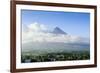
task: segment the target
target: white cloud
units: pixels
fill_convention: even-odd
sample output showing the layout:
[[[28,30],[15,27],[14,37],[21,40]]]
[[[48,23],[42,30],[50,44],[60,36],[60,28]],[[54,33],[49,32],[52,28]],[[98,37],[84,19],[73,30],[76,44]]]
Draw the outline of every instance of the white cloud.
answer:
[[[36,22],[34,23],[33,23],[27,26],[29,30],[36,32],[38,32],[42,31],[47,30],[46,26],[42,25],[44,24],[39,24]]]
[[[43,32],[46,31],[48,31],[46,26],[42,24],[39,24],[35,22],[36,23],[31,24],[26,27],[28,27],[27,30],[29,31],[23,31],[22,34],[22,41],[23,43],[34,42],[57,42],[70,43],[89,43],[89,40],[86,38],[81,37],[77,36],[74,36],[66,34],[55,34],[47,32]]]

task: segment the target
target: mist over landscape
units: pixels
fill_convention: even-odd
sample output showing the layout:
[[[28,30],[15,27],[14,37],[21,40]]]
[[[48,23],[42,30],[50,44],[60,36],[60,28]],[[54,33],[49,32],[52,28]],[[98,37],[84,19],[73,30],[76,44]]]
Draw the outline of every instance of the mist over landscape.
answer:
[[[59,27],[55,27],[54,29],[50,31],[51,30],[47,30],[47,28],[43,25],[37,24],[39,23],[35,23],[30,25],[29,25],[27,29],[27,31],[24,31],[22,37],[22,51],[36,51],[33,53],[37,53],[39,51],[46,52],[50,52],[48,53],[52,52],[56,52],[69,51],[85,51],[83,50],[87,51],[85,50],[89,51],[89,42],[88,38],[81,37],[77,36],[72,36],[65,32],[61,29]],[[34,26],[32,27],[30,29],[30,26]]]

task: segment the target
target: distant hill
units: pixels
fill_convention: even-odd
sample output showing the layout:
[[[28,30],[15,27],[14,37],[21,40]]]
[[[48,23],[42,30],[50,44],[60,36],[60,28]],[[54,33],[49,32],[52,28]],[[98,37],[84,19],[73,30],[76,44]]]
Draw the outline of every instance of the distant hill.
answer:
[[[53,31],[52,32],[52,33],[57,34],[67,34],[67,33],[63,31],[63,30],[58,27],[55,27]]]

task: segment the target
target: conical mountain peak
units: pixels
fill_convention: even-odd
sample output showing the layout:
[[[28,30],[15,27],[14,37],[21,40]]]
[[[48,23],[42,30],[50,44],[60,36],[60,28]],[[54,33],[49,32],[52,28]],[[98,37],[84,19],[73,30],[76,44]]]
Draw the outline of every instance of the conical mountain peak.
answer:
[[[67,34],[67,33],[63,31],[63,30],[58,27],[55,27],[53,31],[54,34]]]

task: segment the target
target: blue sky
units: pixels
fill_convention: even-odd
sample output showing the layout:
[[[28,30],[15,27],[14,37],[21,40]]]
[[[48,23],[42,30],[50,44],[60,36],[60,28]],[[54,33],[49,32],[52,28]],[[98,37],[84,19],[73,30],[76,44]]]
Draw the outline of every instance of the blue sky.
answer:
[[[58,27],[60,28],[67,33],[71,35],[75,35],[85,37],[89,37],[90,33],[89,29],[90,25],[90,14],[88,13],[84,13],[80,12],[82,13],[76,12],[62,12],[58,11],[60,12],[52,11],[41,11],[37,10],[39,11],[33,10],[22,10],[21,13],[22,17],[20,18],[22,18],[22,22],[23,26],[26,25],[24,26],[31,24],[35,22],[42,24],[43,24],[49,27],[48,29],[54,30],[53,29],[53,28]]]

